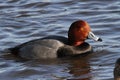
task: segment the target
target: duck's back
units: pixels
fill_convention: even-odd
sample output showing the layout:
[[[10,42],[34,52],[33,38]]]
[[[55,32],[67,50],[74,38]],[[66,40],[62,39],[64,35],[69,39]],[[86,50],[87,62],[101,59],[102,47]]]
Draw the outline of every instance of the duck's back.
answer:
[[[63,44],[67,44],[67,38],[59,36],[50,36],[46,37],[30,41],[17,46],[13,48],[10,48],[11,53],[16,55],[20,55],[20,57],[28,59],[32,59],[47,58],[56,58],[57,57],[57,53],[56,53],[59,48],[63,46],[65,45]]]

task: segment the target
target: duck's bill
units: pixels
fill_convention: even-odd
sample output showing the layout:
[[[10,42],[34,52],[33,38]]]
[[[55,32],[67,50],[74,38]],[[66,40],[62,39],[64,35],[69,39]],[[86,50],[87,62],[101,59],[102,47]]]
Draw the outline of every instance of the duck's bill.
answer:
[[[88,38],[92,39],[96,41],[100,41],[101,43],[102,39],[96,36],[93,32],[89,32],[88,37]]]

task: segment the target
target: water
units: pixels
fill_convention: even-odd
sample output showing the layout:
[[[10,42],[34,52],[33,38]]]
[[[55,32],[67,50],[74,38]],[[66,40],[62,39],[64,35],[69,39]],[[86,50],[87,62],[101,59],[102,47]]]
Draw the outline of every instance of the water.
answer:
[[[97,0],[63,0],[65,1],[57,0],[1,0],[0,3],[0,33],[1,31],[0,38],[0,51],[4,50],[4,49],[15,46],[21,43],[26,42],[30,40],[49,35],[54,35],[54,34],[58,35],[67,36],[67,31],[71,23],[79,19],[86,20],[90,25],[94,33],[99,36],[103,39],[103,42],[95,42],[91,40],[87,40],[93,47],[95,52],[86,56],[69,59],[61,59],[43,60],[39,60],[23,61],[17,60],[14,56],[10,55],[4,56],[5,57],[1,56],[4,55],[1,51],[0,55],[0,79],[5,80],[60,80],[67,80],[65,79],[72,80],[76,79],[83,80],[113,80],[113,70],[116,59],[120,57],[119,55],[120,41],[119,35],[120,33],[120,4],[119,0],[113,1],[115,0],[101,0],[103,1]]]

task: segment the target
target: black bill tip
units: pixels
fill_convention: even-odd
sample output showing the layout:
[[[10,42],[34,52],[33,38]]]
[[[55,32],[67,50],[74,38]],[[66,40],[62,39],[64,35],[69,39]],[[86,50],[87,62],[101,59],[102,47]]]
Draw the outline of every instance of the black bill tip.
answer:
[[[98,41],[102,42],[102,40],[103,39],[99,38]]]

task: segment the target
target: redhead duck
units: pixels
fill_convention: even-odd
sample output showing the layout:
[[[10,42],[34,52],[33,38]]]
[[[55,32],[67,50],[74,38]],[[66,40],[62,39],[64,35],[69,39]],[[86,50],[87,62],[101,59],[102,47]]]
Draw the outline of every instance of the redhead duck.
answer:
[[[114,70],[114,80],[120,80],[120,58],[118,59],[117,59]]]
[[[84,42],[87,38],[91,38],[95,40],[96,41],[102,41],[102,39],[94,35],[91,30],[90,27],[87,22],[82,20],[78,20],[78,21],[73,22],[70,27],[68,33],[68,38],[60,36],[50,36],[34,40],[24,43],[15,47],[9,49],[12,54],[19,56],[22,58],[29,59],[40,59],[53,58],[69,56],[79,55],[80,54],[87,53],[92,51],[92,47],[86,42]]]

